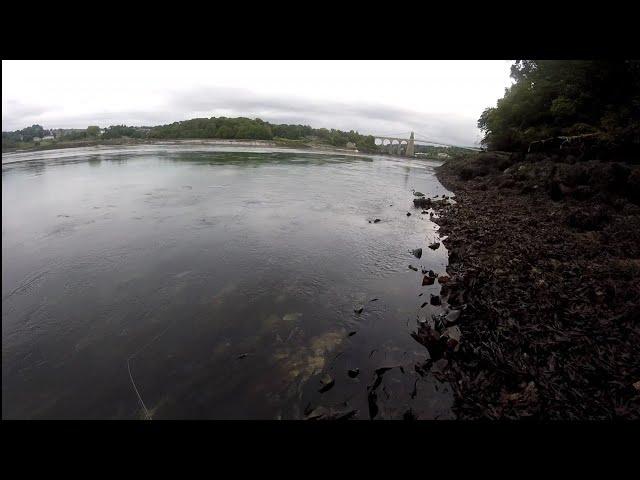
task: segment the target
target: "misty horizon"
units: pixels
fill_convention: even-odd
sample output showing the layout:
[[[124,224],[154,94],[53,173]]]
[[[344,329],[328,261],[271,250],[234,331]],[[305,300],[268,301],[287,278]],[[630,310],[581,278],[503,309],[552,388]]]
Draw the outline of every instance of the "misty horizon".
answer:
[[[494,105],[510,82],[508,71],[511,61],[491,61],[355,62],[178,62],[174,65],[151,62],[99,62],[98,67],[90,62],[3,62],[3,131],[14,131],[37,123],[48,129],[83,128],[93,124],[104,128],[111,125],[156,126],[197,118],[224,117],[259,118],[273,124],[296,124],[347,131],[353,130],[368,135],[415,131],[435,142],[464,146],[477,146],[482,138],[476,122],[484,109]]]

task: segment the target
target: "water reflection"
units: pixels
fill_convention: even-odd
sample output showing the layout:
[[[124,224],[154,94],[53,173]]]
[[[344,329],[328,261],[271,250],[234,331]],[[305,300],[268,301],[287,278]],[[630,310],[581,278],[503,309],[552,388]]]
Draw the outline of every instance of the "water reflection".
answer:
[[[432,175],[431,164],[418,161],[258,149],[187,151],[165,147],[162,151],[134,149],[80,156],[40,156],[29,161],[3,164],[3,417],[8,418],[145,418],[133,382],[152,418],[303,418],[313,408],[358,410],[352,418],[370,418],[370,386],[378,381],[376,418],[401,418],[409,410],[422,418],[450,417],[451,392],[429,375],[421,376],[411,366],[428,358],[428,351],[409,337],[418,316],[439,312],[442,307],[421,307],[420,294],[437,293],[439,285],[421,286],[421,275],[407,268],[408,263],[443,273],[447,260],[446,249],[426,249],[427,239],[437,234],[437,226],[418,210],[408,218],[413,188],[431,196],[447,193]],[[335,384],[319,393],[321,379],[328,374]],[[409,251],[420,246],[426,252],[420,260],[412,257]],[[354,305],[364,305],[362,313],[354,313]],[[380,368],[389,368],[378,380]]]

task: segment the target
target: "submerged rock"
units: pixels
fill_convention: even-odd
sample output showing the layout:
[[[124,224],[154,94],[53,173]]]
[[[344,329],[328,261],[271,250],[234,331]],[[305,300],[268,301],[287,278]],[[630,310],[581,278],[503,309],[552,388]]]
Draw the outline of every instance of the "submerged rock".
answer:
[[[435,250],[439,248],[440,244],[439,242],[435,242],[429,245],[429,247],[430,249]]]
[[[318,392],[323,393],[327,391],[333,387],[335,383],[335,381],[330,375],[326,374],[324,374],[320,380],[321,387],[320,388]]]
[[[377,218],[372,222],[375,223],[379,223],[381,220],[378,218]]]
[[[354,308],[354,312],[358,314],[362,313],[364,309],[364,307],[362,306],[357,306]]]
[[[425,275],[423,278],[422,285],[425,286],[429,285],[433,285],[435,281],[434,277],[432,277]]]
[[[414,191],[413,195],[417,197],[424,197],[425,195],[421,192],[417,191]]]
[[[348,370],[348,375],[350,378],[354,378],[358,376],[360,372],[358,368],[354,368],[356,369],[352,369]]]
[[[411,216],[411,214],[412,213],[408,212],[406,214],[407,217]]]
[[[413,266],[414,265],[409,265],[408,268],[414,271],[418,271],[418,268]]]
[[[294,321],[301,317],[302,315],[302,313],[296,312],[291,312],[293,313],[288,313],[283,316],[283,321],[290,322]]]
[[[417,248],[419,249],[413,249],[411,253],[417,258],[421,258],[422,254],[422,248]]]
[[[431,294],[430,301],[431,305],[438,306],[436,305],[441,305],[441,303],[440,296]]]

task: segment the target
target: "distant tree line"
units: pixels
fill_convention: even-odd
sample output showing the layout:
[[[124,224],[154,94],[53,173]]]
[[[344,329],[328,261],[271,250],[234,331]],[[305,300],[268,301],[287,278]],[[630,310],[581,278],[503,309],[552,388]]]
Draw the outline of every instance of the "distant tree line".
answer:
[[[497,101],[497,106],[485,109],[478,121],[478,126],[485,134],[482,143],[491,150],[519,151],[526,150],[532,142],[554,137],[595,134],[616,144],[626,146],[637,152],[640,145],[640,62],[636,60],[587,60],[572,61],[550,60],[518,60],[511,68],[511,76],[516,82],[506,90],[504,97]]]
[[[106,139],[128,138],[149,139],[204,139],[299,140],[316,141],[338,147],[345,147],[351,142],[358,150],[366,152],[375,152],[379,150],[375,144],[373,136],[362,135],[355,131],[346,132],[334,129],[315,129],[306,125],[271,124],[260,119],[216,117],[210,118],[199,118],[152,127],[134,127],[123,125],[114,125],[102,130],[97,126],[61,132],[56,140],[80,140],[101,138]],[[35,125],[31,127],[13,132],[3,132],[3,147],[14,147],[21,142],[30,142],[36,137],[42,137],[44,130],[41,126]]]
[[[38,125],[32,125],[31,127],[27,127],[22,129],[11,132],[2,132],[2,136],[3,148],[6,143],[31,142],[35,138],[41,138],[45,136],[48,132],[42,126]]]
[[[416,144],[415,149],[416,153],[424,154],[425,157],[430,158],[439,158],[438,155],[443,153],[447,155],[452,157],[469,153],[469,149],[461,147],[450,146],[446,146],[426,145]]]
[[[346,147],[349,142],[353,143],[360,151],[377,151],[373,136],[362,135],[355,131],[346,132],[334,129],[315,129],[306,125],[272,124],[259,119],[217,117],[194,119],[153,127],[148,134],[149,138],[185,138],[253,139],[260,140],[271,140],[280,138],[290,140],[317,140],[338,147]]]

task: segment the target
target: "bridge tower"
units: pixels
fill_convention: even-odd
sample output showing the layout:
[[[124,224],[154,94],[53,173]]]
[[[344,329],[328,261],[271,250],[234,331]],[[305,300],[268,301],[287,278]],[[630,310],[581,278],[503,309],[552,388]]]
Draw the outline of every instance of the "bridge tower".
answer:
[[[415,154],[414,137],[414,133],[412,130],[408,144],[406,150],[405,155],[409,157],[413,157]]]

